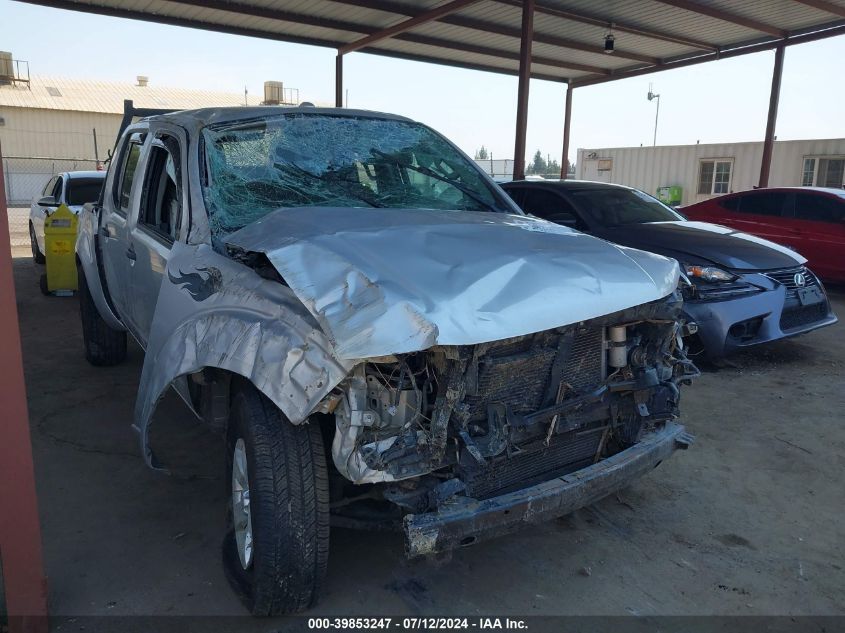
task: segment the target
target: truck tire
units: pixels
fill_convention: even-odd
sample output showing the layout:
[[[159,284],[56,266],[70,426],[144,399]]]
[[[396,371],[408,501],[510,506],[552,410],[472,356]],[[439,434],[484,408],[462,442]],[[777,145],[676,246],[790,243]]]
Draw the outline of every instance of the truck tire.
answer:
[[[33,259],[36,264],[44,264],[46,261],[45,255],[41,253],[40,249],[38,245],[33,224],[30,221],[29,226],[29,232]]]
[[[321,432],[318,424],[292,425],[271,402],[249,383],[240,382],[233,393],[227,436],[227,484],[229,488],[228,531],[223,544],[224,569],[231,583],[253,615],[264,616],[297,613],[316,604],[327,567],[329,548],[329,499],[328,476]]]
[[[78,291],[80,303],[80,310],[86,359],[94,366],[110,366],[118,364],[125,360],[127,352],[127,332],[112,329],[101,317],[88,288],[85,274],[81,267],[77,267],[78,277]]]

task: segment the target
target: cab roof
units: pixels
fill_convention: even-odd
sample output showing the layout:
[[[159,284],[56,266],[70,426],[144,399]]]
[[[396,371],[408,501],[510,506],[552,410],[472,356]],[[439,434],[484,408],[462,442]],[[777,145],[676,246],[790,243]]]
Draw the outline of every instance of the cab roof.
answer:
[[[166,121],[188,128],[199,128],[217,124],[232,123],[297,113],[314,115],[375,118],[413,123],[414,121],[405,117],[392,114],[365,110],[328,107],[318,107],[307,105],[297,106],[252,106],[208,108],[178,111],[165,114],[159,114],[141,119],[143,121]]]

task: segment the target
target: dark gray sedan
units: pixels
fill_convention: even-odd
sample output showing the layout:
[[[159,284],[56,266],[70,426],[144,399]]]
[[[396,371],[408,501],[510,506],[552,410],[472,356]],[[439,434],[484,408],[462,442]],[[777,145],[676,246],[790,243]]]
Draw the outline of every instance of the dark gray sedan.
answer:
[[[708,358],[719,358],[737,349],[807,332],[836,322],[822,283],[806,266],[806,259],[791,249],[760,238],[715,224],[688,221],[678,213],[651,196],[633,188],[603,183],[567,180],[563,181],[518,181],[502,184],[503,188],[525,212],[590,234],[621,245],[649,251],[677,259],[690,282],[685,291],[685,310],[687,317],[698,325],[698,333]]]

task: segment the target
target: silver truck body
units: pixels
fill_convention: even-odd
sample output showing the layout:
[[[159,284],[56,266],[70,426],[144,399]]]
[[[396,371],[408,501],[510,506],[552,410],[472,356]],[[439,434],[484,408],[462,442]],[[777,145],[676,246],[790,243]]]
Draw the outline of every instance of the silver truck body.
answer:
[[[359,209],[355,216],[325,208],[281,210],[230,236],[227,245],[266,253],[289,286],[272,282],[213,248],[200,182],[200,129],[210,124],[267,115],[267,109],[229,108],[166,115],[132,125],[124,134],[115,155],[128,143],[140,144],[139,165],[144,165],[156,135],[167,133],[180,140],[183,181],[181,226],[188,228],[171,244],[137,222],[143,180],[135,179],[127,212],[121,210],[113,195],[119,170],[109,169],[103,203],[96,214],[90,206],[81,219],[76,251],[101,315],[113,327],[128,330],[146,351],[133,424],[139,432],[144,456],[151,463],[147,429],[156,404],[171,384],[191,404],[181,379],[206,367],[225,369],[249,379],[295,424],[304,422],[321,401],[363,359],[426,349],[436,345],[468,345],[503,339],[576,323],[668,296],[678,284],[678,263],[652,254],[613,245],[554,224],[525,216],[514,206],[512,215],[466,212],[447,214],[422,210],[390,220],[381,209]],[[351,111],[344,114],[397,118]]]
[[[87,205],[81,216],[77,248],[79,265],[99,315],[111,329],[128,331],[146,351],[133,419],[147,464],[159,467],[148,442],[148,429],[158,401],[172,385],[198,416],[225,430],[228,392],[217,385],[217,376],[242,377],[267,397],[293,426],[328,417],[332,425],[331,455],[336,471],[352,484],[385,484],[384,498],[404,510],[408,552],[417,555],[456,547],[523,522],[567,512],[618,488],[691,440],[675,420],[680,384],[695,374],[681,343],[679,268],[675,260],[623,247],[523,214],[471,160],[435,132],[400,117],[356,111],[310,108],[228,108],[151,117],[130,126],[119,140],[99,205]],[[386,166],[404,169],[405,186],[424,179],[442,202],[444,191],[465,206],[436,208],[386,205],[375,176]],[[339,174],[339,163],[357,179],[345,204],[290,204],[256,211],[261,195],[304,196]],[[402,149],[422,138],[450,155],[464,175],[444,176],[414,162],[398,163]],[[272,142],[261,135],[271,119],[292,127]],[[547,478],[581,469],[585,479],[552,486]],[[358,124],[379,134],[356,138]],[[335,123],[347,132],[333,139]]]

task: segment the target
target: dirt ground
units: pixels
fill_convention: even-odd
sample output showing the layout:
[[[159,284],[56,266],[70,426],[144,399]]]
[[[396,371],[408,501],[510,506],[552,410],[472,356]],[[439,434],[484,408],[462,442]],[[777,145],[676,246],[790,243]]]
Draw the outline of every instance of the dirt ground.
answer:
[[[683,419],[698,441],[619,495],[565,518],[457,552],[446,564],[407,563],[399,535],[333,529],[330,566],[323,598],[312,614],[360,615],[483,614],[610,614],[841,615],[845,613],[845,524],[842,520],[845,474],[845,326],[840,325],[735,356],[734,367],[708,370],[683,396]],[[142,360],[140,348],[132,345],[127,363],[115,368],[93,368],[84,361],[76,298],[44,298],[37,289],[40,270],[27,259],[16,259],[15,271],[51,611],[60,616],[139,614],[244,614],[224,578],[220,558],[225,493],[222,442],[203,428],[173,393],[161,403],[154,422],[154,442],[163,461],[176,467],[169,477],[145,468],[130,424]],[[837,312],[845,317],[845,289],[832,292]]]

